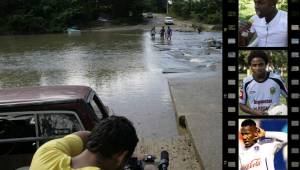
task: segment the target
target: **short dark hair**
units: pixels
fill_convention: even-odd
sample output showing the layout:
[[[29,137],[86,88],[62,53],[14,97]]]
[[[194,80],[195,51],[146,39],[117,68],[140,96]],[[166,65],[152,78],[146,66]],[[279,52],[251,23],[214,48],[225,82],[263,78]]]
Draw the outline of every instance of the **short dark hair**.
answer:
[[[99,153],[103,156],[107,158],[112,158],[113,155],[124,151],[128,151],[128,156],[132,155],[137,144],[139,140],[137,136],[136,131],[132,123],[126,118],[122,116],[114,116],[114,115],[102,120],[98,123],[96,125],[91,132],[86,147],[89,151],[95,153]]]
[[[256,126],[255,120],[254,122],[252,119],[247,119],[243,121],[241,125],[242,127],[249,126]]]
[[[268,57],[266,53],[264,51],[260,50],[253,50],[255,51],[251,51],[248,57],[248,65],[251,65],[251,60],[252,62],[253,58],[262,58],[264,61],[266,66],[268,63]]]

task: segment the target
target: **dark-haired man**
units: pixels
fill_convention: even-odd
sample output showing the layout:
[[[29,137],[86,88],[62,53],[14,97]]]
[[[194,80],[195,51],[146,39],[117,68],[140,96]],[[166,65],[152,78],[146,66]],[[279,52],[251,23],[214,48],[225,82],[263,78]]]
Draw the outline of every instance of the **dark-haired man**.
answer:
[[[244,145],[244,147],[240,146],[239,151],[239,170],[274,170],[274,157],[275,153],[281,149],[281,148],[287,144],[287,134],[283,132],[266,131],[261,128],[257,127],[255,122],[251,119],[247,119],[242,122],[240,131]],[[267,138],[269,139],[259,140],[263,138]]]
[[[89,170],[117,170],[121,169],[132,155],[137,144],[138,140],[135,128],[126,117],[112,116],[100,121],[91,132],[85,131],[79,131],[61,138],[50,141],[41,146],[34,155],[33,159],[31,163],[30,170],[70,170],[74,169]]]
[[[287,90],[283,82],[280,77],[280,75],[269,72],[266,71],[266,67],[268,63],[268,58],[267,54],[263,51],[251,51],[248,57],[248,63],[252,72],[252,75],[246,77],[243,81],[240,91],[240,97],[239,101],[240,109],[245,112],[250,114],[259,115],[266,115],[268,110],[271,106],[276,105],[280,103],[280,95],[283,95],[286,99],[287,95]]]
[[[249,46],[266,47],[287,47],[288,36],[287,16],[287,12],[280,10],[276,9],[277,0],[254,0],[255,6],[256,15],[252,16],[249,21],[244,23],[240,24],[239,33],[239,46],[245,46],[249,45],[249,42],[253,37],[256,32],[257,40],[254,44]]]

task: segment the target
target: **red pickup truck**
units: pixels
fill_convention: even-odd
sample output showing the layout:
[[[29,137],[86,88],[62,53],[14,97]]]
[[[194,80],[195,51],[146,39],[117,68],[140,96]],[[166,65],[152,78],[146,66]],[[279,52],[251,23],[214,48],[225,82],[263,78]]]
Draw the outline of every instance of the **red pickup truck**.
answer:
[[[1,168],[8,170],[30,165],[31,159],[37,148],[48,140],[60,137],[73,132],[81,130],[91,130],[94,126],[96,122],[109,116],[109,110],[102,102],[94,90],[89,87],[83,86],[43,86],[39,87],[29,87],[6,89],[0,89],[0,162]]]

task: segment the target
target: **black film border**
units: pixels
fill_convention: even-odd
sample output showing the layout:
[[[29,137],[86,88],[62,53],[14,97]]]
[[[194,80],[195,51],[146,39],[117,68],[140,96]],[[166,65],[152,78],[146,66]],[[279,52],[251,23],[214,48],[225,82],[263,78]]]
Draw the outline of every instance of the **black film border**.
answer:
[[[238,91],[238,60],[239,50],[247,50],[247,48],[239,48],[238,45],[238,0],[228,0],[223,2],[223,85],[223,153],[223,170],[231,169],[238,169],[238,142],[239,138],[238,131],[238,120],[243,116],[239,116],[238,99],[239,96]],[[300,0],[288,0],[288,48],[264,48],[264,50],[288,50],[288,115],[285,117],[277,117],[280,118],[288,118],[288,170],[300,169],[300,100],[300,51],[299,53],[300,45]],[[260,118],[254,116],[252,118]]]
[[[300,60],[299,55],[300,55],[299,51],[300,45],[299,40],[300,42],[300,10],[299,12],[300,4],[300,0],[288,0],[288,33],[289,31],[288,40],[288,89],[289,93],[288,98],[288,154],[288,169],[293,170],[300,169],[300,151],[299,153],[300,147],[300,114],[299,110],[300,102],[299,97],[300,99],[300,88],[299,84],[300,78]]]
[[[238,84],[238,61],[237,40],[237,36],[238,10],[238,0],[228,0],[223,2],[223,85],[223,108],[222,106],[223,115],[223,170],[228,170],[238,169],[238,137],[236,132],[238,125],[238,98],[237,94]]]

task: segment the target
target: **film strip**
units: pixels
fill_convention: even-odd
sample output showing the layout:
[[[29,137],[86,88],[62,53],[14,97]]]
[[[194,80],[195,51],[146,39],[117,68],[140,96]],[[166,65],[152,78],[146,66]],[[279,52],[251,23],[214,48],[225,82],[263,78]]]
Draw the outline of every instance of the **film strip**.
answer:
[[[223,169],[238,169],[238,142],[237,144],[238,136],[236,135],[236,131],[238,124],[238,98],[237,94],[238,84],[238,62],[237,37],[236,33],[238,28],[237,26],[238,16],[238,1],[233,0],[223,1]]]
[[[241,137],[239,133],[241,121],[247,119],[251,119],[255,120],[263,125],[269,126],[269,122],[286,122],[286,130],[288,138],[286,152],[282,151],[285,164],[284,169],[295,170],[300,168],[300,83],[300,11],[300,0],[288,0],[286,9],[288,15],[288,19],[287,23],[288,27],[287,32],[288,30],[287,46],[277,47],[250,47],[240,46],[239,22],[240,6],[245,4],[238,4],[242,1],[234,0],[223,1],[223,170],[230,169],[239,169],[239,166],[242,166],[239,153],[240,142],[239,141]],[[271,53],[275,51],[285,51],[281,53],[286,54],[287,61],[285,73],[285,81],[288,91],[286,104],[287,106],[287,115],[275,116],[267,115],[259,116],[248,114],[240,114],[239,102],[239,98],[241,95],[239,92],[241,79],[238,71],[241,70],[239,63],[239,56],[242,51],[250,52],[255,50],[263,50]],[[248,168],[255,165],[256,161],[252,164],[248,164]],[[283,154],[287,152],[287,156]]]
[[[299,49],[300,45],[299,40],[300,42],[300,14],[299,10],[300,6],[300,0],[289,0],[288,8],[290,12],[289,19],[289,28],[288,26],[289,31],[288,42],[289,47],[288,51],[289,55],[288,62],[289,67],[288,71],[289,79],[289,94],[288,98],[289,104],[288,110],[289,116],[288,114],[289,126],[289,134],[288,141],[289,139],[288,160],[288,168],[293,170],[300,169],[300,121],[299,117],[300,113],[300,87],[299,83],[300,79],[300,54]]]

